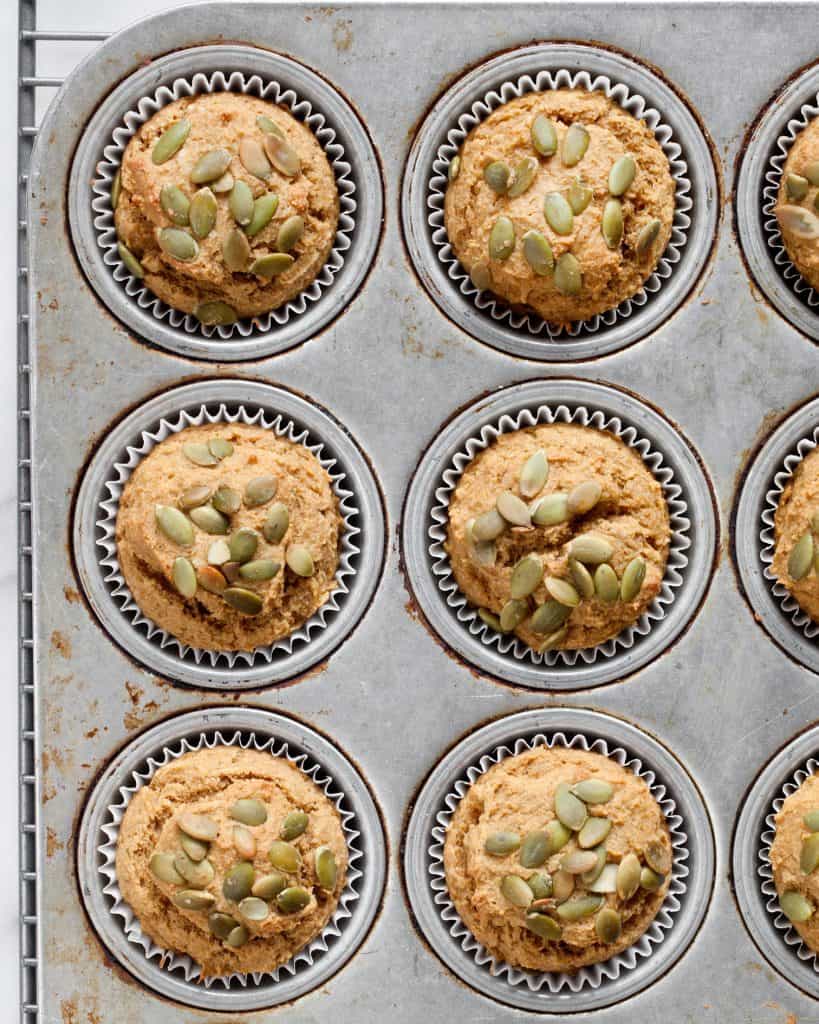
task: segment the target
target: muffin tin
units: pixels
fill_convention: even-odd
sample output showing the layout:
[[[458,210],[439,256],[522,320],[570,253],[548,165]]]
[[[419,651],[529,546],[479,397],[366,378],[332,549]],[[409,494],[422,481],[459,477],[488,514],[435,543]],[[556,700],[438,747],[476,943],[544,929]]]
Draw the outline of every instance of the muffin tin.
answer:
[[[28,172],[34,91],[55,72],[46,61],[59,40],[39,37],[32,0],[22,0],[22,206],[28,237],[20,326],[22,972],[24,1019],[187,1023],[200,1015],[248,1022],[286,999],[288,1020],[375,1020],[518,1019],[521,1012],[584,1018],[603,1003],[613,1024],[660,1018],[736,1020],[765,1015],[771,1001],[802,1020],[815,1016],[813,980],[768,913],[748,909],[765,897],[756,869],[760,830],[736,823],[739,809],[757,806],[748,785],[800,733],[799,766],[815,754],[815,733],[802,731],[819,716],[815,643],[785,616],[760,572],[760,515],[773,475],[792,446],[815,430],[816,350],[807,340],[819,312],[780,315],[757,289],[739,203],[726,206],[746,125],[762,123],[788,75],[816,60],[799,6],[754,7],[726,3],[708,10],[707,33],[697,8],[684,5],[565,5],[548,9],[494,5],[303,6],[208,3],[141,20],[91,52],[46,113]],[[283,414],[326,445],[355,486],[364,543],[349,590],[323,628],[273,666],[216,666],[166,655],[111,607],[95,573],[92,505],[105,476],[101,462],[180,407],[252,406]],[[181,66],[185,74],[241,72],[290,86],[339,132],[356,186],[355,228],[343,268],[319,300],[279,328],[235,338],[189,332],[132,304],[100,257],[90,203],[102,146],[134,102],[134,81],[150,96]],[[427,195],[436,155],[458,115],[506,80],[562,69],[622,83],[656,110],[682,148],[696,201],[681,258],[657,292],[632,315],[587,336],[530,336],[482,316],[460,319],[461,294],[432,251]],[[627,651],[548,674],[480,642],[452,615],[429,569],[429,501],[464,431],[540,403],[593,408],[633,426],[668,463],[684,493],[691,543],[668,613]],[[328,771],[356,806],[365,845],[361,897],[320,956],[274,983],[203,989],[158,965],[130,942],[100,892],[98,832],[106,788],[155,751],[220,729],[279,736]],[[530,739],[539,732],[600,738],[654,769],[686,822],[690,873],[664,938],[632,967],[594,987],[564,985],[559,992],[489,975],[440,924],[425,860],[440,798],[486,750]],[[746,579],[749,566],[761,590],[758,604]],[[764,168],[755,181],[758,213]]]

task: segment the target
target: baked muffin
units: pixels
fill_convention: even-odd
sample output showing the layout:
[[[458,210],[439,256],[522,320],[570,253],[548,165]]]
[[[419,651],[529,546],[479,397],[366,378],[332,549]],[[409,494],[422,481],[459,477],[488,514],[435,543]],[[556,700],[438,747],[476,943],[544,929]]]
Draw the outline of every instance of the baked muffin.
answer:
[[[142,931],[161,947],[189,956],[200,965],[203,977],[270,971],[288,960],[322,931],[334,912],[345,883],[347,848],[337,809],[309,777],[285,759],[228,745],[187,753],[159,769],[149,784],[136,791],[121,822],[116,853],[117,880],[123,897],[139,921]]]
[[[782,911],[793,924],[807,946],[815,952],[819,952],[819,916],[814,912],[819,904],[819,800],[819,776],[810,776],[784,802],[775,819],[776,825],[775,837],[769,854],[774,880]]]
[[[774,520],[775,548],[772,569],[779,583],[787,588],[803,610],[815,621],[819,621],[819,577],[816,570],[819,565],[819,450],[813,450],[798,466],[795,472],[782,491]]]
[[[669,513],[661,487],[637,453],[607,431],[558,422],[504,434],[470,461],[450,500],[446,549],[460,590],[488,624],[503,632],[513,632],[534,650],[589,648],[615,636],[638,619],[661,589],[670,541]]]
[[[189,427],[163,440],[138,464],[123,488],[116,523],[117,554],[122,573],[141,612],[186,645],[213,650],[248,650],[273,643],[298,628],[323,605],[336,586],[342,524],[338,503],[326,470],[308,449],[261,427],[223,423]]]
[[[777,197],[775,212],[781,231],[783,242],[790,259],[811,287],[819,290],[819,188],[819,119],[814,119],[798,134],[787,156]]]
[[[495,957],[515,967],[541,971],[575,971],[584,966],[609,959],[637,941],[653,921],[667,894],[672,864],[672,848],[665,818],[645,782],[607,757],[583,750],[540,747],[507,758],[487,771],[471,787],[455,809],[445,840],[444,861],[448,890],[461,918],[477,940]]]
[[[454,252],[478,288],[490,290],[514,307],[526,307],[556,324],[582,320],[616,307],[637,292],[653,271],[670,238],[674,211],[675,185],[666,156],[649,128],[599,92],[560,89],[548,92],[529,93],[498,108],[469,134],[451,166],[445,205],[445,224]]]
[[[222,92],[180,99],[161,109],[142,126],[126,148],[112,195],[121,257],[132,274],[144,278],[145,285],[169,306],[198,317],[203,323],[228,323],[274,310],[307,288],[321,271],[335,238],[339,212],[339,200],[334,175],[321,146],[308,128],[282,108],[250,95]]]

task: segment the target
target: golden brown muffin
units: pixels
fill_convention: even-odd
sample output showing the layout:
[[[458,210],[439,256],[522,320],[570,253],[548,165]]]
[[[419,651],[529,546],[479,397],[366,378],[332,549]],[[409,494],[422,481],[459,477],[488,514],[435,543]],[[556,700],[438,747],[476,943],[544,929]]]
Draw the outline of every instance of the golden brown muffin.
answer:
[[[460,916],[473,935],[494,956],[516,967],[542,971],[571,971],[608,959],[634,943],[648,928],[666,897],[672,863],[671,841],[664,817],[645,782],[607,757],[586,751],[541,746],[498,763],[481,776],[459,803],[447,832],[443,856],[448,890]]]
[[[775,884],[783,913],[791,921],[805,943],[815,952],[819,952],[819,916],[814,912],[819,902],[819,790],[819,778],[810,775],[798,789],[787,797],[776,816],[775,837],[769,854]]]
[[[328,474],[310,450],[263,428],[238,424],[192,426],[168,437],[139,462],[125,486],[119,504],[116,528],[117,551],[122,573],[142,613],[185,644],[212,650],[249,650],[273,643],[301,626],[328,598],[335,587],[343,522]]]
[[[122,161],[115,221],[119,239],[140,262],[146,286],[172,308],[197,315],[205,322],[225,322],[274,310],[307,288],[321,271],[335,238],[340,205],[333,172],[319,143],[308,128],[282,108],[252,96],[225,92],[180,99],[163,108],[147,121],[127,145]],[[184,124],[191,126],[179,149],[166,158],[170,130],[184,136]],[[276,206],[263,227],[262,212]],[[203,306],[216,301],[230,308]]]
[[[669,513],[661,487],[636,452],[607,431],[569,424],[549,424],[503,434],[470,462],[455,489],[450,503],[446,548],[459,588],[488,624],[505,632],[512,631],[535,650],[588,648],[607,640],[638,619],[659,592],[664,574],[670,539]]]
[[[445,226],[455,254],[480,289],[489,289],[512,305],[532,309],[547,321],[559,323],[581,320],[614,307],[637,292],[652,273],[671,236],[675,187],[667,158],[649,128],[599,92],[561,89],[542,93],[530,93],[501,106],[467,136],[451,173],[445,204]],[[634,174],[630,181],[629,160],[633,162]],[[607,237],[602,234],[604,209]]]
[[[819,579],[816,568],[819,564],[819,465],[819,450],[813,450],[799,465],[782,492],[774,518],[775,548],[772,569],[779,583],[787,588],[803,610],[815,621],[819,621]]]
[[[138,919],[143,932],[164,949],[190,955],[201,967],[203,977],[269,971],[284,963],[322,931],[335,910],[346,880],[347,848],[337,810],[311,779],[289,762],[265,752],[222,746],[185,754],[159,769],[149,784],[139,789],[129,804],[120,827],[116,856],[117,879],[124,899]]]
[[[787,156],[778,193],[775,213],[780,226],[783,242],[790,258],[804,279],[814,288],[819,288],[819,194],[819,119],[814,119],[798,134]]]

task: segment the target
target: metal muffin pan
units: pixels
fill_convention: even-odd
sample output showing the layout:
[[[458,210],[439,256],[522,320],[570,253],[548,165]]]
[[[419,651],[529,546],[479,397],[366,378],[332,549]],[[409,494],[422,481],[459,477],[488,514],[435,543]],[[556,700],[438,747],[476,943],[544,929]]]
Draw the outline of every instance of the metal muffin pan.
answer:
[[[459,980],[435,953],[401,881],[402,838],[418,792],[455,743],[491,722],[550,706],[607,713],[606,722],[633,722],[693,778],[708,811],[715,848],[714,883],[702,925],[660,979],[606,1006],[609,1024],[689,1018],[708,1024],[778,1020],[772,1001],[804,1021],[816,1017],[816,1002],[767,965],[743,924],[727,882],[733,824],[755,772],[819,714],[817,679],[753,623],[727,555],[728,525],[744,455],[766,431],[772,411],[795,409],[815,396],[816,348],[753,289],[729,223],[721,223],[713,256],[674,312],[636,343],[571,366],[573,382],[630,398],[697,452],[713,489],[721,544],[695,582],[708,591],[665,651],[607,686],[568,691],[532,689],[478,668],[430,628],[402,561],[402,517],[407,491],[440,423],[447,427],[482,393],[486,404],[515,384],[566,377],[566,366],[519,358],[477,340],[440,309],[420,283],[402,231],[401,193],[408,157],[426,116],[452,82],[496,57],[501,45],[518,52],[544,36],[634,55],[684,90],[719,154],[720,195],[730,194],[744,129],[789,74],[817,58],[803,5],[734,5],[569,4],[549,6],[488,4],[350,4],[340,8],[215,2],[184,6],[137,22],[99,45],[69,79],[44,116],[30,166],[33,99],[75,54],[73,34],[34,20],[33,0],[21,0],[21,214],[28,244],[21,261],[20,378],[21,784],[24,1020],[182,1024],[222,1017],[236,1024],[283,1016],[292,1024],[338,1019],[363,1024],[456,1020],[519,1021],[522,1011]],[[373,142],[387,192],[380,251],[354,301],[306,343],[235,365],[228,344],[208,364],[192,353],[168,352],[153,335],[134,334],[98,295],[80,263],[69,232],[68,181],[86,127],[116,89],[163,57],[204,43],[284,55],[333,84]],[[76,497],[94,456],[124,419],[177,388],[237,380],[315,402],[357,451],[364,452],[380,490],[383,570],[375,593],[353,630],[320,658],[275,686],[258,680],[252,693],[190,682],[145,664],[111,635],[85,597],[71,542]],[[79,821],[95,784],[145,731],[207,708],[241,710],[247,705],[316,727],[365,779],[378,805],[390,854],[382,904],[367,934],[334,975],[275,1012],[196,1010],[146,985],[110,954],[86,911],[77,876]],[[111,0],[103,14],[131,21],[133,4]],[[561,1013],[586,1023],[602,1016],[568,1002]]]

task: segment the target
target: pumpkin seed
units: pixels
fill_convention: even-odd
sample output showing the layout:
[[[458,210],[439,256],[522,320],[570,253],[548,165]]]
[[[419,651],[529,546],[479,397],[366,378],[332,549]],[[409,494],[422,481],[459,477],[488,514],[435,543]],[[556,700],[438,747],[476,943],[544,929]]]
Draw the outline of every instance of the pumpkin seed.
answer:
[[[245,181],[240,179],[235,182],[231,191],[228,203],[230,211],[237,224],[244,226],[249,224],[253,216],[254,200],[253,191]]]
[[[478,516],[474,521],[472,528],[472,536],[475,541],[487,541],[494,540],[502,534],[507,528],[507,522],[496,508],[493,508],[488,511]]]
[[[630,852],[623,857],[618,867],[616,881],[616,889],[618,897],[624,901],[631,899],[639,887],[642,869],[636,854]]]
[[[604,206],[601,224],[601,228],[604,239],[609,249],[614,250],[618,248],[622,240],[624,227],[622,204],[618,199],[609,199]]]
[[[523,557],[515,566],[512,573],[510,583],[510,593],[512,598],[517,599],[524,598],[533,593],[543,578],[543,564],[540,556],[532,553]]]
[[[279,201],[278,195],[268,192],[254,200],[253,213],[250,223],[246,226],[245,230],[248,237],[253,237],[263,230],[269,223],[276,211]]]
[[[260,559],[247,562],[242,565],[239,570],[239,574],[240,578],[251,581],[259,582],[273,579],[277,574],[281,567],[281,563],[272,559]]]
[[[532,631],[541,635],[552,634],[563,626],[571,612],[571,608],[553,599],[550,599],[537,607],[531,617],[530,626]]]
[[[236,610],[243,614],[250,616],[254,616],[260,613],[263,607],[263,600],[258,594],[243,588],[232,586],[223,591],[222,596],[226,603]]]
[[[584,534],[576,537],[571,543],[569,553],[572,558],[586,565],[597,565],[608,561],[613,555],[613,547],[608,541],[601,537],[591,534]]]
[[[184,885],[185,880],[179,873],[174,865],[174,855],[169,853],[154,853],[150,859],[149,864],[149,868],[152,874],[159,880],[169,884],[180,885]]]
[[[571,791],[586,804],[599,804],[608,802],[612,798],[614,791],[612,785],[604,780],[591,778],[582,780],[571,787]]]
[[[144,278],[144,271],[140,262],[124,243],[118,241],[117,248],[119,257],[121,261],[131,275],[138,279]]]
[[[244,527],[235,532],[231,537],[228,543],[231,560],[241,563],[249,562],[253,557],[257,549],[259,541],[259,534],[254,529]]]
[[[819,186],[819,161],[814,161],[806,166],[803,170],[803,175],[807,178],[811,185]]]
[[[507,195],[511,198],[516,198],[524,194],[531,186],[537,173],[539,166],[537,159],[532,157],[526,157],[515,166],[510,183],[507,188]]]
[[[567,190],[566,197],[575,217],[585,211],[593,197],[593,191],[579,179],[575,179],[570,185]]]
[[[643,851],[644,858],[649,867],[660,874],[666,875],[670,872],[672,864],[672,857],[670,848],[659,841],[650,841],[646,846]]]
[[[209,235],[215,225],[218,207],[216,198],[211,189],[206,187],[197,191],[191,201],[189,215],[191,229],[196,238],[203,239]]]
[[[228,325],[236,322],[238,318],[236,311],[226,303],[218,300],[202,302],[194,309],[193,314],[203,325]]]
[[[480,261],[475,263],[470,271],[470,279],[473,285],[480,291],[484,291],[491,288],[491,271],[486,263]]]
[[[654,871],[648,867],[643,867],[641,872],[640,881],[640,887],[646,891],[653,892],[660,889],[664,881],[664,876]]]
[[[188,119],[184,118],[170,125],[162,134],[156,142],[152,150],[152,162],[156,165],[161,165],[173,157],[183,146],[190,132],[191,124]]]
[[[289,841],[298,837],[306,831],[309,821],[309,816],[304,811],[295,811],[287,814],[282,823],[280,830],[280,837],[282,840]]]
[[[610,565],[604,563],[597,566],[594,576],[595,590],[598,597],[605,603],[612,603],[618,600],[620,592],[620,583],[614,570]]]
[[[313,559],[311,553],[305,546],[296,544],[288,546],[285,557],[288,567],[297,575],[304,578],[310,578],[314,573],[315,569]]]
[[[244,925],[240,925],[233,929],[230,933],[225,941],[228,946],[232,948],[240,948],[246,944],[249,939],[249,931]]]
[[[619,913],[611,907],[604,907],[597,915],[595,922],[595,930],[598,937],[601,941],[608,944],[616,942],[620,937],[622,930],[622,923]]]
[[[179,507],[184,511],[194,508],[207,503],[213,493],[213,489],[210,485],[204,484],[199,485],[195,485],[185,490],[178,500]]]
[[[808,179],[799,175],[789,173],[785,179],[786,192],[789,200],[797,202],[803,199],[807,196],[810,186]]]
[[[607,851],[604,845],[601,844],[591,851],[595,854],[595,865],[581,875],[581,881],[584,886],[588,887],[594,884],[597,880],[606,866],[607,858]]]
[[[526,879],[527,883],[532,891],[535,900],[547,899],[552,896],[553,890],[552,878],[549,874],[542,872],[535,872]]]
[[[192,838],[182,832],[179,839],[182,850],[192,861],[197,862],[203,861],[209,851],[209,844]]]
[[[582,273],[580,263],[572,253],[564,253],[558,259],[555,266],[554,280],[555,286],[560,293],[566,296],[576,296],[582,289]]]
[[[228,532],[229,522],[227,518],[210,505],[204,505],[191,510],[189,514],[192,521],[205,532],[212,535],[223,535]]]
[[[301,161],[299,155],[284,138],[268,133],[264,139],[264,147],[268,157],[275,168],[282,174],[288,177],[297,176],[301,169]]]
[[[803,820],[805,827],[812,832],[819,832],[819,810],[811,810],[804,815]]]
[[[502,632],[510,632],[514,630],[525,620],[529,613],[529,606],[526,601],[517,599],[510,599],[503,607],[499,616],[499,620]]]
[[[239,924],[236,919],[227,914],[213,910],[208,917],[208,922],[211,933],[224,942],[229,935]]]
[[[568,510],[568,495],[561,492],[554,492],[541,499],[534,508],[532,512],[532,521],[539,526],[550,526],[565,522],[570,518]]]
[[[604,842],[610,831],[612,826],[610,819],[603,817],[589,817],[582,829],[580,831],[577,838],[578,844],[582,849],[590,849]]]
[[[584,850],[574,850],[568,853],[562,858],[560,866],[562,870],[574,875],[581,875],[595,868],[597,864],[597,854],[589,850]]]
[[[273,867],[280,871],[287,873],[294,873],[298,871],[301,865],[301,855],[297,849],[285,841],[275,840],[272,843],[268,852],[268,857]]]
[[[491,190],[497,194],[505,194],[508,186],[511,173],[509,166],[501,161],[494,161],[487,164],[483,171],[484,180]]]
[[[172,571],[172,578],[175,588],[183,598],[190,599],[196,594],[197,584],[196,572],[193,565],[187,558],[180,556],[174,560]]]
[[[498,632],[502,632],[502,629],[499,617],[490,610],[485,608],[478,608],[478,615],[482,622]]]
[[[531,526],[531,517],[527,505],[516,495],[509,491],[503,491],[498,496],[496,503],[497,510],[505,521],[515,526]]]
[[[793,205],[784,205],[776,209],[776,216],[782,230],[789,232],[797,237],[809,240],[813,240],[819,237],[819,217],[807,208]]]
[[[508,259],[514,250],[515,242],[515,230],[513,222],[507,217],[501,216],[495,222],[490,232],[488,250],[490,259],[502,261]]]
[[[289,525],[289,512],[286,505],[280,502],[271,506],[266,519],[262,527],[262,532],[266,540],[272,544],[279,544],[287,532]]]
[[[593,479],[579,483],[568,495],[568,510],[571,516],[579,516],[588,513],[599,501],[602,493],[602,489],[599,483]]]
[[[284,875],[278,872],[272,872],[256,879],[253,885],[251,892],[253,896],[266,900],[272,899],[279,895],[287,886],[287,881]]]
[[[230,153],[223,149],[215,149],[205,153],[198,159],[190,173],[190,180],[195,184],[207,184],[220,178],[228,168],[232,159]]]
[[[285,913],[295,913],[304,909],[309,905],[311,898],[310,893],[302,887],[289,887],[278,894],[276,901],[278,908]]]
[[[206,443],[195,442],[186,444],[182,447],[182,452],[187,459],[197,465],[204,467],[211,467],[217,465],[219,460],[213,453]]]
[[[193,911],[202,911],[209,910],[216,901],[216,897],[209,892],[194,889],[190,890],[182,890],[175,893],[172,898],[173,903],[181,909]]]
[[[588,884],[589,891],[598,894],[603,894],[616,893],[616,880],[618,868],[618,864],[606,863],[595,881]]]
[[[230,550],[226,541],[222,540],[217,540],[210,545],[207,558],[210,565],[222,566],[231,559]]]
[[[196,889],[204,889],[212,882],[215,874],[212,866],[208,860],[204,859],[198,862],[190,858],[184,851],[180,849],[174,857],[174,866],[179,874],[183,877],[190,887]]]
[[[110,201],[112,210],[116,212],[121,194],[121,169],[118,169],[113,180],[110,192]]]
[[[213,192],[217,194],[223,194],[231,192],[234,186],[235,180],[230,171],[226,171],[222,176],[214,181],[211,185]]]
[[[185,231],[179,228],[166,227],[159,230],[157,236],[158,243],[163,252],[181,262],[193,262],[199,254],[199,246],[195,239]]]
[[[304,232],[305,223],[302,217],[298,215],[292,215],[283,222],[280,227],[277,236],[276,247],[280,253],[289,253],[301,239]]]
[[[629,602],[635,599],[641,589],[645,579],[647,566],[644,560],[638,556],[630,561],[623,573],[620,589],[620,598],[625,602]]]
[[[595,592],[595,587],[593,577],[585,565],[573,558],[569,558],[568,562],[569,570],[577,590],[581,597],[585,599],[589,599],[593,597]]]
[[[636,249],[638,256],[643,257],[652,249],[659,235],[661,227],[661,221],[658,219],[652,219],[639,232],[636,243]]]
[[[161,207],[168,217],[178,226],[187,226],[189,222],[189,212],[191,203],[186,194],[177,185],[165,185],[160,192],[160,203]]]
[[[232,834],[234,847],[239,855],[243,860],[252,861],[256,854],[257,850],[257,846],[256,841],[252,833],[245,827],[241,825],[234,825]]]
[[[575,166],[584,156],[588,148],[590,139],[589,134],[583,126],[578,124],[571,124],[564,136],[561,153],[561,159],[565,166],[570,167]]]
[[[227,872],[224,879],[222,889],[224,897],[229,901],[238,903],[250,894],[255,878],[255,872],[251,863],[244,861],[236,864]]]
[[[459,175],[461,163],[461,159],[460,155],[456,154],[449,163],[447,176],[450,184],[455,181]]]
[[[254,827],[264,824],[267,820],[267,808],[263,801],[256,798],[243,798],[236,801],[231,807],[229,813],[231,818],[244,825]]]
[[[532,868],[540,867],[546,860],[549,848],[549,837],[546,832],[541,830],[530,833],[524,837],[520,847],[519,862],[523,867]]]
[[[156,506],[155,515],[158,527],[167,539],[180,546],[188,546],[192,544],[194,539],[194,532],[190,522],[179,510],[168,506]]]
[[[226,485],[220,485],[213,495],[211,504],[218,511],[226,515],[232,515],[240,508],[242,499],[240,493],[236,490]]]
[[[278,478],[272,475],[264,475],[251,479],[246,485],[244,491],[244,502],[247,507],[251,508],[263,505],[270,501],[276,494],[278,487]]]
[[[209,816],[190,812],[183,812],[177,822],[178,828],[192,838],[207,843],[213,842],[218,837],[218,823]]]
[[[540,913],[527,913],[524,922],[527,929],[540,938],[549,941],[556,941],[560,939],[562,934],[562,930],[558,922],[548,915]]]
[[[239,573],[240,563],[233,560],[225,562],[221,567],[221,570],[230,584],[234,584],[239,578]]]
[[[573,215],[571,207],[565,197],[559,192],[546,193],[543,202],[543,213],[548,224],[557,234],[563,236],[571,234],[573,227]]]
[[[546,276],[554,271],[554,258],[551,246],[545,236],[534,230],[529,230],[523,235],[522,242],[523,257],[537,276]]]
[[[617,159],[610,169],[608,181],[610,195],[617,197],[623,195],[631,186],[636,175],[637,166],[633,156],[626,155]]]
[[[251,248],[246,233],[238,228],[233,228],[227,234],[222,246],[222,255],[224,263],[231,272],[246,272],[251,256]]]
[[[265,901],[254,896],[250,896],[242,900],[238,906],[238,913],[247,920],[257,922],[264,920],[269,914],[269,907]]]
[[[581,830],[587,819],[587,812],[585,804],[572,793],[568,784],[560,783],[556,789],[554,799],[554,807],[558,820],[566,827],[577,832]]]
[[[533,902],[533,896],[532,891],[524,880],[520,877],[516,875],[507,875],[502,878],[500,885],[501,892],[506,899],[515,906],[522,908],[526,908]]]
[[[544,450],[540,449],[527,459],[521,470],[519,488],[524,498],[532,498],[544,487],[547,481],[549,472],[549,463]]]
[[[567,581],[556,577],[547,577],[545,581],[545,586],[552,598],[568,608],[573,608],[580,604],[580,596],[574,586]]]
[[[786,917],[793,923],[803,923],[811,918],[814,912],[814,905],[800,893],[796,891],[786,891],[781,895],[779,900],[780,908]]]
[[[518,849],[521,845],[521,839],[518,833],[507,831],[501,831],[489,834],[484,843],[484,848],[485,852],[493,856],[501,857],[506,856]]]
[[[554,124],[542,114],[536,116],[532,123],[530,131],[532,145],[537,152],[544,156],[551,156],[556,152],[558,143],[557,134]]]
[[[197,575],[197,580],[200,587],[208,592],[221,596],[224,592],[228,585],[226,578],[220,571],[212,566],[208,565],[198,570]]]
[[[565,640],[568,634],[568,626],[565,625],[552,633],[547,634],[537,648],[540,654],[559,648]]]
[[[569,899],[574,892],[575,884],[575,877],[569,873],[558,869],[553,876],[553,897],[557,903],[562,903]]]
[[[337,878],[337,866],[335,857],[331,849],[326,846],[319,846],[315,852],[315,871],[320,887],[325,890],[331,892],[335,889]]]
[[[284,139],[284,134],[281,128],[269,117],[265,115],[259,115],[256,119],[256,123],[260,130],[267,134],[271,134]]]
[[[245,137],[240,142],[238,151],[240,161],[249,174],[263,181],[267,181],[270,177],[272,172],[271,164],[266,155],[261,142],[255,138]]]
[[[558,820],[552,820],[544,828],[549,841],[549,848],[547,856],[551,856],[561,850],[566,844],[572,836],[572,831]]]
[[[250,273],[268,280],[285,272],[292,266],[295,261],[293,257],[285,253],[270,253],[259,257],[250,265]]]
[[[565,920],[572,921],[576,921],[594,914],[600,909],[604,902],[604,896],[593,894],[573,900],[566,901],[557,907],[557,914]]]
[[[798,581],[804,578],[809,572],[812,565],[814,553],[814,542],[812,534],[808,531],[801,536],[792,549],[788,561],[788,573],[793,580]]]

